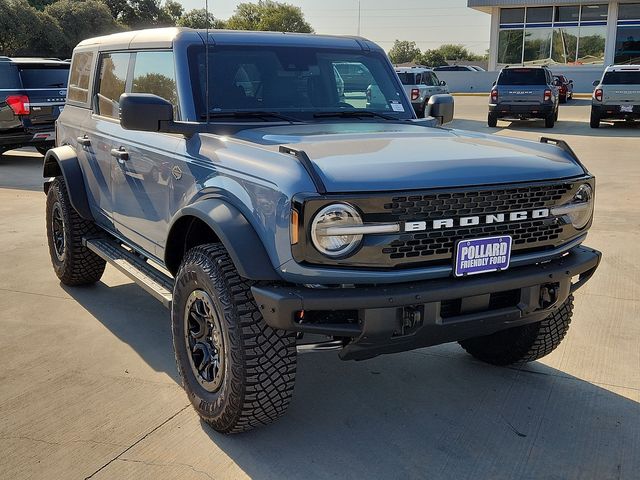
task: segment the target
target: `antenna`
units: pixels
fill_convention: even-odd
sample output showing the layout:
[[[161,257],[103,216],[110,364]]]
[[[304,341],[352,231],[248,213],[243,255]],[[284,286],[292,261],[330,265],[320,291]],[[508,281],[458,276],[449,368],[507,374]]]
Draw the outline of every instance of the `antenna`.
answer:
[[[361,28],[361,2],[362,1],[358,0],[358,17],[357,32],[357,36],[360,36]]]
[[[209,124],[210,122],[209,94],[209,23],[210,19],[209,15],[208,0],[205,0],[205,10],[206,26],[205,28],[206,32],[205,41],[205,93],[206,101],[205,99],[206,115],[206,123]]]

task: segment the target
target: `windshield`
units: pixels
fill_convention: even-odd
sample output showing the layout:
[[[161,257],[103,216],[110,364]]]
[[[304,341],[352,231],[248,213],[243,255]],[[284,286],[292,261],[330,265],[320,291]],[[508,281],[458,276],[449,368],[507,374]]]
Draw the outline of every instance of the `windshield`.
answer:
[[[544,70],[539,68],[521,68],[517,69],[506,69],[502,71],[498,79],[497,85],[546,85],[547,83],[546,75]]]
[[[609,72],[605,73],[602,83],[606,85],[636,85],[640,84],[640,70],[638,71],[625,71]]]
[[[33,67],[29,66],[20,66],[19,68],[23,86],[24,89],[47,88],[66,88],[69,74],[69,66],[57,67],[47,67],[37,66]]]
[[[393,118],[404,119],[413,118],[412,110],[406,101],[404,92],[399,89],[394,73],[381,54],[301,47],[217,46],[209,51],[209,113],[218,116],[226,112],[276,112],[304,120],[313,118],[314,113],[354,111],[384,114]],[[203,47],[192,47],[189,53],[190,68],[196,108],[200,118],[206,117],[206,89],[205,52]]]

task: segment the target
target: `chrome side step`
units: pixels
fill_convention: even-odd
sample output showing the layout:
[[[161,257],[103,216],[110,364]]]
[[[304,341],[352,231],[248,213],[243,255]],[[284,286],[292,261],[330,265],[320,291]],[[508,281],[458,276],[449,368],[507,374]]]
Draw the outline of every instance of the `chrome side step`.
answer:
[[[105,260],[131,279],[146,291],[157,299],[162,302],[165,307],[171,308],[173,286],[174,282],[172,278],[150,265],[145,261],[113,240],[106,238],[84,238],[83,241],[87,248]]]

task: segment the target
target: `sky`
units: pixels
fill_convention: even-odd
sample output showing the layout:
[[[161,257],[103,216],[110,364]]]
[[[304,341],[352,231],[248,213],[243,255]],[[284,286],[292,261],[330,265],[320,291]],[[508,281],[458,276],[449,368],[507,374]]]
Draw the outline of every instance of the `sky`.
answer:
[[[382,46],[387,52],[391,47],[395,39],[415,41],[422,50],[435,48],[444,43],[462,44],[475,53],[485,53],[489,47],[490,15],[470,9],[466,5],[468,0],[360,0],[361,15],[360,26],[360,34]],[[279,0],[298,6],[303,10],[306,19],[317,33],[356,35],[358,28],[358,0]],[[210,11],[218,18],[226,19],[232,15],[235,8],[242,1],[228,0],[209,0]],[[205,0],[179,0],[187,10],[204,7]]]

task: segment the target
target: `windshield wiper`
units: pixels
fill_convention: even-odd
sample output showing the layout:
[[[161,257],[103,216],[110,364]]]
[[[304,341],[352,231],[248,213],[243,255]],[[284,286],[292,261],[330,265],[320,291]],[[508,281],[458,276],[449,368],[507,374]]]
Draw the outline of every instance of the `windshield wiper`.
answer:
[[[394,117],[384,114],[376,112],[370,111],[346,110],[345,111],[325,112],[319,112],[314,114],[314,118],[329,118],[333,117],[346,118],[369,117],[373,117],[380,118],[388,120],[398,120],[398,118]]]
[[[209,118],[225,118],[248,119],[261,119],[265,120],[267,118],[274,118],[292,123],[300,123],[302,120],[292,117],[291,117],[274,112],[264,111],[243,111],[227,112],[215,111],[209,113]],[[206,119],[208,114],[202,114],[201,118]]]

